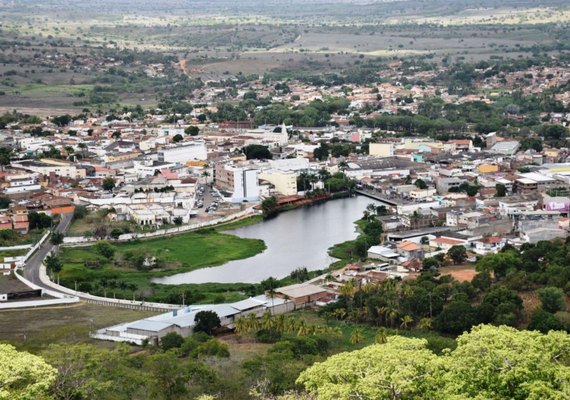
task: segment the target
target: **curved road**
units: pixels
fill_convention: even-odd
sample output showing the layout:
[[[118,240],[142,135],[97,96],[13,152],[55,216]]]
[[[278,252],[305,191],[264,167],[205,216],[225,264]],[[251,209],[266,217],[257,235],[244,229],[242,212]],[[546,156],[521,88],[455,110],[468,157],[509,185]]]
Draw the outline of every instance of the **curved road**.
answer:
[[[40,267],[43,260],[54,247],[50,239],[47,239],[27,262],[24,268],[24,277],[38,286],[53,291],[54,288],[44,285],[39,276],[40,274]],[[59,223],[55,229],[55,231],[65,234],[72,220],[73,214],[69,213],[70,214],[62,214]]]

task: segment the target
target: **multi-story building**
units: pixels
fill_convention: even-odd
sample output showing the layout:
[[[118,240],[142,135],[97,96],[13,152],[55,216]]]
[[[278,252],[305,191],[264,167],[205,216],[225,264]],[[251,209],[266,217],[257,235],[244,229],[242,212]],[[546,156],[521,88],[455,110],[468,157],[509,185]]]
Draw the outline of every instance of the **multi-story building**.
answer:
[[[281,194],[286,196],[291,195],[297,194],[297,176],[294,172],[288,171],[281,171],[269,170],[263,172],[259,174],[259,179],[265,180],[274,185],[276,191]]]
[[[229,197],[231,202],[255,201],[259,200],[260,190],[258,180],[258,170],[249,166],[241,167],[225,164],[217,164],[214,170],[215,174],[215,184],[218,189],[231,193]]]

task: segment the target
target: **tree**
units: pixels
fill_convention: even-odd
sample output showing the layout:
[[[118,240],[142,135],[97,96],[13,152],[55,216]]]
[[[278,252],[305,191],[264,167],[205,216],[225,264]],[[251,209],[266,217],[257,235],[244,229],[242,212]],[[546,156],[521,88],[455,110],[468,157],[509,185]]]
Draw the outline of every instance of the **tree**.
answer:
[[[200,129],[196,126],[189,126],[184,131],[186,135],[195,136],[199,135]]]
[[[57,370],[51,366],[41,357],[25,352],[16,351],[16,348],[8,344],[0,344],[0,373],[0,399],[41,399],[48,398],[48,390],[56,380]]]
[[[419,399],[427,396],[436,399],[566,399],[570,394],[570,387],[565,384],[570,370],[566,357],[570,356],[570,336],[561,332],[549,332],[546,336],[538,332],[521,331],[505,326],[498,327],[482,325],[476,327],[469,333],[465,333],[457,339],[457,348],[437,356],[429,350],[427,340],[390,336],[385,344],[376,344],[356,351],[337,354],[320,363],[315,364],[300,374],[297,383],[303,385],[310,395],[317,395],[319,400],[346,400],[355,399],[370,400]]]
[[[112,239],[118,239],[123,233],[122,229],[118,228],[113,228],[109,235]]]
[[[503,184],[498,183],[495,185],[496,191],[496,197],[505,197],[507,192],[506,186]]]
[[[176,134],[172,139],[173,142],[176,143],[183,141],[183,136],[179,134]]]
[[[11,161],[11,157],[13,153],[13,149],[10,147],[0,147],[0,166],[5,167],[3,166],[10,165]]]
[[[10,198],[4,196],[0,196],[0,209],[6,209],[10,207],[11,202]]]
[[[329,155],[329,148],[327,144],[322,142],[321,142],[317,148],[313,151],[313,155],[316,159],[320,161],[324,161],[328,159]]]
[[[109,243],[105,241],[98,241],[94,246],[95,250],[104,257],[110,261],[113,257],[115,252],[115,248]]]
[[[177,355],[172,352],[156,353],[147,359],[144,366],[150,377],[148,384],[150,391],[151,398],[160,399],[171,400],[179,398],[187,392],[187,384],[189,377],[188,371],[184,364],[178,359]]]
[[[562,289],[554,287],[545,287],[538,290],[538,294],[542,304],[542,309],[550,313],[554,313],[565,310],[564,293]]]
[[[245,155],[248,160],[255,159],[261,160],[270,159],[274,158],[272,154],[267,146],[253,144],[246,146],[243,150]]]
[[[379,328],[375,337],[375,343],[379,344],[383,344],[387,343],[388,339],[388,333],[386,328],[385,327],[381,327],[380,330]]]
[[[562,139],[566,137],[568,133],[568,129],[564,127],[561,125],[547,125],[542,129],[542,133],[544,137],[548,140],[548,139],[556,141]]]
[[[350,336],[350,343],[353,344],[358,344],[362,342],[365,339],[363,331],[361,328],[354,328]]]
[[[436,330],[443,333],[452,334],[460,334],[470,329],[474,325],[477,320],[476,313],[476,309],[466,301],[460,300],[458,301],[451,301],[435,319],[433,325]]]
[[[263,212],[264,218],[268,218],[272,217],[276,215],[278,211],[277,206],[277,199],[273,196],[267,198],[262,201],[261,206]]]
[[[68,125],[71,121],[72,119],[70,115],[66,114],[67,115],[57,116],[52,118],[52,122],[59,127],[62,127]]]
[[[565,331],[567,330],[566,326],[560,321],[552,314],[542,309],[538,308],[532,315],[528,326],[528,330],[534,330],[538,331],[542,333],[547,333],[552,330]]]
[[[58,246],[63,243],[65,235],[64,234],[60,232],[54,231],[51,236],[51,238],[50,240],[53,245]]]
[[[174,224],[178,226],[182,225],[183,224],[183,220],[182,217],[175,217],[173,220]]]
[[[73,217],[75,219],[81,219],[85,217],[88,213],[87,207],[83,206],[80,205],[75,207]]]
[[[425,258],[422,262],[422,268],[425,270],[434,270],[438,268],[439,268],[440,264],[439,264],[438,260],[433,257],[427,257],[429,258]]]
[[[41,229],[50,228],[52,224],[53,220],[51,217],[43,213],[39,213],[35,211],[33,211],[28,214],[28,217],[30,230],[37,229]]]
[[[415,186],[420,189],[423,190],[427,189],[428,187],[424,180],[420,179],[417,179],[414,183]]]
[[[110,377],[119,372],[117,366],[119,362],[118,354],[114,353],[85,344],[52,344],[41,354],[51,365],[57,369],[57,376],[50,391],[56,399],[67,400],[100,398],[114,386]]]
[[[406,315],[401,318],[401,323],[400,327],[403,329],[407,330],[412,322],[413,322],[413,318],[411,316],[407,315]]]
[[[218,314],[213,311],[201,311],[196,314],[195,319],[195,323],[194,332],[204,332],[209,335],[212,335],[213,331],[221,326],[221,322]]]
[[[397,336],[389,336],[386,343],[369,346],[357,351],[342,353],[332,356],[322,363],[317,363],[300,374],[297,383],[302,384],[309,393],[318,395],[319,400],[380,399],[420,398],[422,394],[436,392],[428,390],[428,383],[432,380],[424,379],[434,371],[432,366],[438,358],[426,348],[427,341],[420,339],[410,339]]]
[[[179,334],[175,332],[170,332],[163,336],[160,341],[160,347],[165,351],[167,351],[174,348],[180,348],[184,342],[184,338]]]
[[[110,177],[108,177],[103,180],[102,187],[105,191],[112,191],[115,187],[116,183],[114,178]]]
[[[60,272],[63,267],[63,265],[57,256],[50,254],[45,259],[46,269],[51,273],[56,274]]]
[[[483,292],[487,291],[491,286],[492,283],[491,278],[489,271],[481,271],[474,276],[472,280],[472,284],[474,288],[479,290]]]
[[[477,262],[477,271],[492,271],[495,273],[495,277],[498,278],[506,276],[508,271],[515,271],[521,268],[521,260],[519,255],[516,251],[508,250],[508,251],[492,254],[485,255],[484,257]]]
[[[454,245],[449,249],[447,253],[450,258],[452,259],[455,264],[460,264],[466,259],[467,255],[465,247],[460,245]]]

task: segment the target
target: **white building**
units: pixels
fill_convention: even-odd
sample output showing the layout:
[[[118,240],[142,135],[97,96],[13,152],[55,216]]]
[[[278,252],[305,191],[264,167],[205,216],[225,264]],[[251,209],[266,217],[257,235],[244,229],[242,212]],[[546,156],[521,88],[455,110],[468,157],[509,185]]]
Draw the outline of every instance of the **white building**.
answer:
[[[288,144],[288,135],[286,126],[282,125],[281,127],[261,127],[257,129],[248,130],[241,135],[246,136],[260,140],[277,143],[281,146],[284,146]],[[277,129],[280,132],[276,132]]]
[[[181,163],[183,164],[189,161],[198,160],[207,160],[207,149],[205,143],[201,141],[194,141],[196,142],[185,143],[181,145],[176,145],[164,148],[158,151],[158,162],[175,163]]]
[[[215,166],[215,182],[217,187],[223,191],[232,192],[227,201],[235,202],[252,201],[258,201],[260,196],[260,189],[258,179],[258,170],[249,166],[240,166],[220,164]]]

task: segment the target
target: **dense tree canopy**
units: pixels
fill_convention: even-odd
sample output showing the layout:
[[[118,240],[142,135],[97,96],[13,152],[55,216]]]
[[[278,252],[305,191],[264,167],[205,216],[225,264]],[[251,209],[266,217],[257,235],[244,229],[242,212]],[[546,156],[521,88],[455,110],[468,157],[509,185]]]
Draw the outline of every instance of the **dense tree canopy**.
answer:
[[[429,393],[430,399],[556,399],[570,396],[568,381],[570,374],[570,336],[561,332],[554,332],[544,335],[537,332],[519,331],[512,328],[481,325],[459,337],[456,349],[437,356],[427,349],[427,340],[391,336],[385,344],[373,345],[357,351],[335,355],[323,362],[316,364],[301,374],[298,381],[319,400],[380,399],[423,399]]]
[[[5,344],[0,344],[0,399],[5,400],[20,399],[24,400],[41,399],[46,398],[49,389],[56,379],[56,369],[49,365],[40,357],[24,352],[17,351],[13,346]]]

